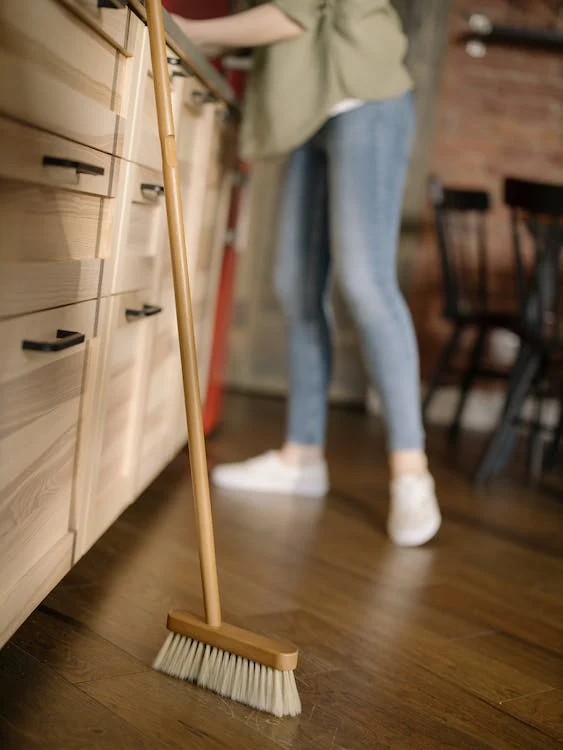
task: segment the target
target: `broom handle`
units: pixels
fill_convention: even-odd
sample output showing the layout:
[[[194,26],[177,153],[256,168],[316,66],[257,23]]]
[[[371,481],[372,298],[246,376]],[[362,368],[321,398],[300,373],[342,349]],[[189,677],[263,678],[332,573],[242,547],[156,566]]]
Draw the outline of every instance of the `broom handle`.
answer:
[[[188,272],[179,172],[177,162],[175,136],[167,61],[165,34],[161,0],[146,0],[147,21],[150,45],[159,135],[161,144],[166,206],[180,347],[193,491],[199,542],[199,553],[206,622],[216,628],[221,624],[221,612],[205,445],[194,329]]]

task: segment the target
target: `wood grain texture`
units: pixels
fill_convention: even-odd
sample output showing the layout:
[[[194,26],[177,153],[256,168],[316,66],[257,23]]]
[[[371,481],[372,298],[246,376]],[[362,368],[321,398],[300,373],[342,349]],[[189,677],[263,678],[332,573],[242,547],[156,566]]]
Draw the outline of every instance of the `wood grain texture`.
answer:
[[[120,52],[125,55],[132,55],[132,47],[129,32],[130,12],[127,5],[122,5],[118,2],[114,3],[114,7],[100,7],[97,0],[58,0],[77,15],[83,21],[88,24]]]
[[[116,248],[117,253],[115,275],[111,293],[117,293],[154,288],[157,282],[157,275],[160,264],[160,254],[169,250],[166,240],[166,225],[164,196],[149,190],[142,191],[142,185],[163,186],[162,172],[131,164],[128,168],[127,180],[123,187],[127,196],[127,203],[125,216],[121,218],[126,224],[120,247]]]
[[[93,259],[97,256],[101,223],[105,223],[104,210],[106,203],[99,197],[17,182],[0,180],[0,223],[2,227],[2,243],[0,247],[0,262],[37,262]]]
[[[70,567],[74,537],[69,531],[79,417],[83,386],[85,344],[55,353],[24,351],[21,345],[23,339],[41,340],[53,338],[58,328],[83,332],[89,340],[93,336],[96,304],[92,302],[13,319],[0,324],[4,355],[0,368],[0,558],[2,571],[0,596],[6,604],[0,608],[0,630],[5,640]]]
[[[117,61],[116,49],[69,10],[54,0],[4,0],[0,7],[0,110],[10,116],[109,153],[113,152],[121,92],[114,90],[114,78]]]
[[[147,671],[150,667],[145,667],[132,657],[75,620],[64,616],[44,605],[40,605],[18,631],[13,640],[14,644],[26,651],[40,662],[54,669],[72,684],[77,684]]]
[[[73,536],[69,533],[78,425],[83,385],[85,344],[59,353],[27,352],[21,349],[22,338],[52,338],[55,332],[49,328],[58,319],[59,327],[83,331],[89,338],[93,333],[95,308],[93,304],[76,310],[52,311],[46,314],[23,317],[0,325],[0,334],[7,354],[0,371],[0,557],[2,571],[0,594],[9,603],[0,609],[0,630],[7,637],[47,592],[69,568]],[[47,560],[42,566],[43,578],[35,567],[47,555]],[[64,541],[60,554],[49,555]]]
[[[100,196],[113,196],[110,180],[112,163],[111,156],[55,135],[27,126],[4,117],[0,117],[0,177],[9,180],[47,186]],[[75,170],[43,165],[44,156],[85,163],[103,171],[102,174],[77,174]]]
[[[69,260],[50,263],[46,262],[30,263],[6,263],[1,265],[0,292],[0,317],[12,317],[36,311],[46,310],[88,300],[94,300],[98,294],[102,266],[100,259],[80,260]]]
[[[277,720],[147,669],[165,635],[166,612],[176,606],[200,612],[201,598],[193,516],[183,454],[123,515],[48,597],[49,614],[39,613],[17,641],[23,683],[0,701],[0,717],[7,718],[23,749],[35,746],[23,727],[49,721],[49,709],[40,696],[56,694],[61,705],[88,714],[60,684],[60,674],[157,748],[282,748],[290,750],[401,748],[556,749],[561,741],[561,649],[563,633],[560,590],[563,577],[561,506],[556,499],[509,481],[474,494],[464,468],[481,443],[468,436],[456,460],[444,446],[442,435],[430,432],[429,445],[445,518],[439,538],[425,549],[401,550],[390,545],[384,534],[388,475],[383,463],[384,443],[380,424],[357,413],[336,410],[331,414],[328,451],[331,461],[333,490],[326,500],[213,493],[225,619],[232,624],[295,642],[300,650],[297,678],[304,709],[298,720]],[[283,405],[275,401],[229,397],[222,430],[208,443],[211,463],[242,458],[279,443],[283,421]],[[40,684],[24,669],[30,656],[45,660],[50,671]],[[74,716],[59,720],[72,738]],[[73,747],[72,739],[60,739],[60,748]]]
[[[2,709],[0,719],[0,744],[4,750],[18,750],[22,748],[38,748],[52,750],[68,747],[102,750],[154,750],[154,744],[141,733],[119,718],[108,708],[104,707],[70,684],[53,670],[23,652],[17,646],[11,645],[3,650],[1,655],[2,663],[1,678]],[[9,700],[12,695],[18,695],[32,706],[32,711],[28,716],[22,703]],[[34,683],[38,689],[31,694],[28,688],[29,683]]]
[[[93,480],[88,501],[88,513],[85,525],[80,534],[81,543],[80,555],[86,550],[115,519],[134,498],[134,480],[137,463],[136,445],[139,422],[143,407],[140,390],[146,364],[148,335],[155,318],[127,318],[126,309],[139,309],[154,302],[149,292],[136,292],[109,297],[102,300],[100,357],[102,365],[96,376],[100,379],[96,414],[92,413],[90,418],[96,426],[95,446],[89,459],[92,463]]]
[[[25,619],[72,567],[74,536],[73,532],[68,532],[45,553],[34,565],[20,572],[20,576],[10,589],[2,591],[2,614],[0,620],[0,644],[4,645],[8,639],[12,635]]]

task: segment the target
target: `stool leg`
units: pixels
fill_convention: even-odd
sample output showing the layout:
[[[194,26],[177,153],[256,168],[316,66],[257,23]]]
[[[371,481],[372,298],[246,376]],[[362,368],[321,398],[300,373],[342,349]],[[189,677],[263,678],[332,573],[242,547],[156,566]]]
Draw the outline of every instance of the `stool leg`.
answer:
[[[478,484],[482,483],[499,472],[505,466],[509,459],[514,447],[517,429],[514,423],[521,411],[527,396],[540,368],[542,359],[541,355],[523,346],[511,375],[502,415],[475,474],[474,480]]]
[[[485,345],[487,336],[487,330],[484,326],[479,331],[471,351],[467,368],[464,374],[461,386],[459,398],[455,415],[449,430],[450,438],[456,439],[460,431],[461,421],[469,393],[478,374]]]
[[[563,450],[563,387],[562,389],[560,399],[560,410],[559,421],[552,440],[549,447],[545,460],[545,469],[548,471],[552,471],[556,466],[560,457],[560,454]]]

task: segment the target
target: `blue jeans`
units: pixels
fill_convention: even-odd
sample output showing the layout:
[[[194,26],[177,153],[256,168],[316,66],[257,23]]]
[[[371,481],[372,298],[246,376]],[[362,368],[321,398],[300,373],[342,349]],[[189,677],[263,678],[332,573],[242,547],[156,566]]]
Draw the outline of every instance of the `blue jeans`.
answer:
[[[287,440],[302,444],[323,445],[325,440],[328,392],[331,373],[331,312],[329,306],[329,282],[332,269],[360,334],[366,365],[382,403],[387,426],[389,448],[393,451],[423,449],[424,441],[420,404],[418,350],[410,313],[398,285],[396,259],[404,184],[410,153],[414,122],[413,98],[410,93],[395,99],[368,103],[332,118],[309,140],[290,155],[282,191],[275,286],[288,321],[290,376]]]

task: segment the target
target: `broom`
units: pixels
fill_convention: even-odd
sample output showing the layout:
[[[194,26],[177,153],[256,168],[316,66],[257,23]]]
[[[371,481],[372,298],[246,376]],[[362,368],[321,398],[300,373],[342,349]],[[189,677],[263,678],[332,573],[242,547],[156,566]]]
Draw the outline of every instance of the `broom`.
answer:
[[[294,675],[298,654],[293,644],[260,635],[222,622],[201,406],[196,349],[187,265],[180,186],[166,53],[166,45],[161,0],[146,0],[146,7],[159,133],[161,145],[167,216],[175,295],[186,411],[193,492],[195,505],[205,616],[204,620],[185,611],[173,611],[168,614],[167,627],[170,632],[153,664],[155,669],[214,691],[221,695],[281,717],[298,715],[302,710]]]

